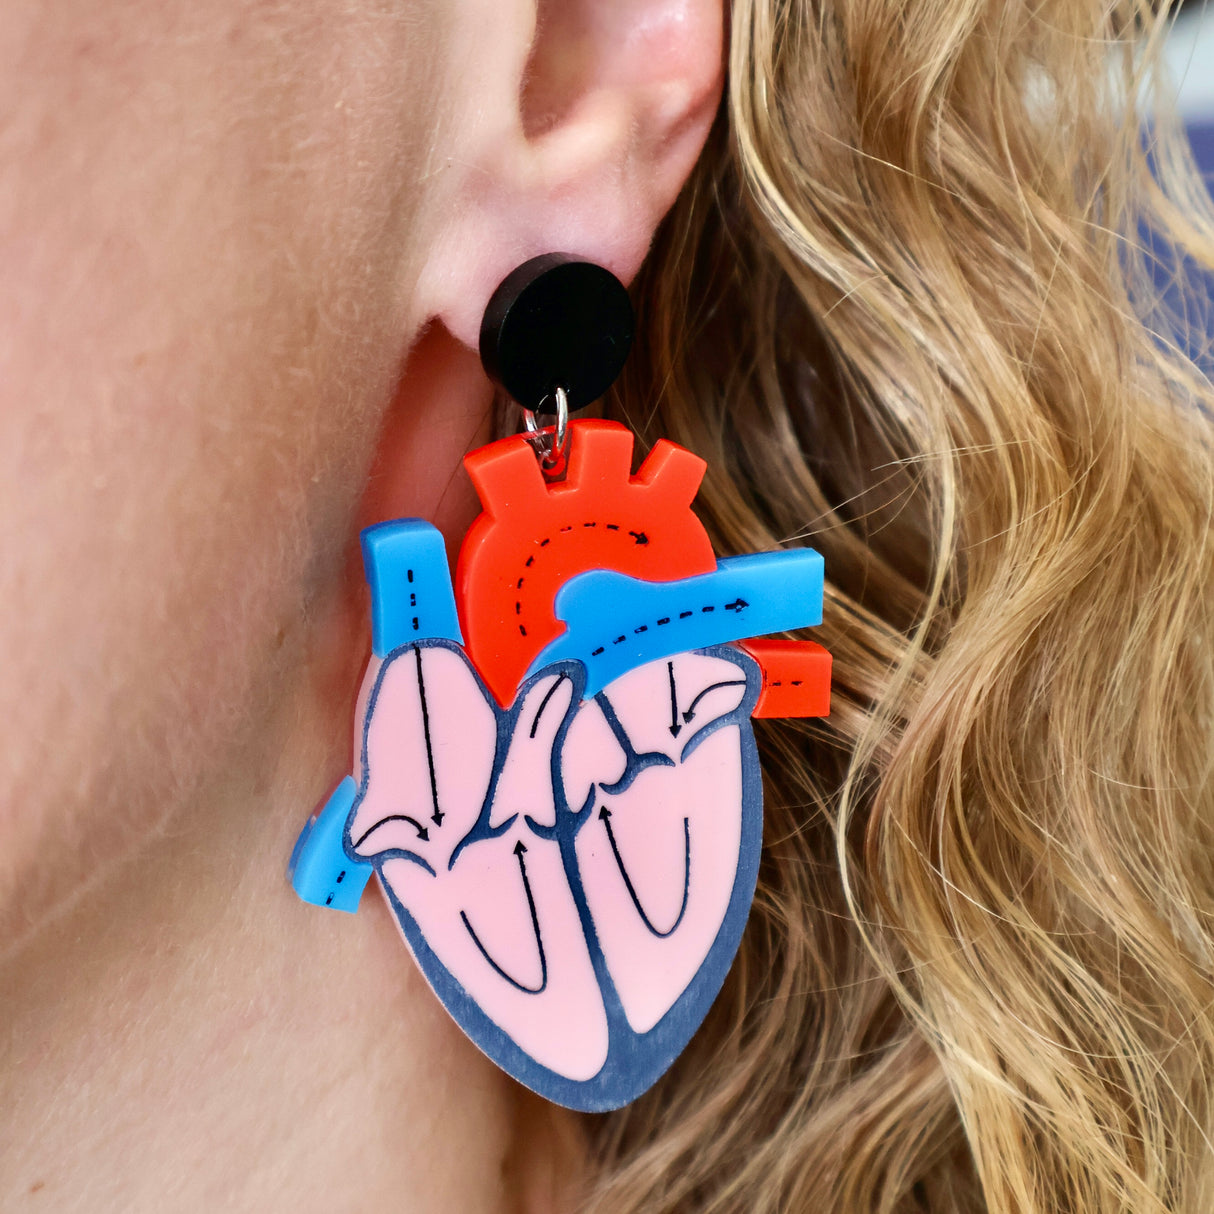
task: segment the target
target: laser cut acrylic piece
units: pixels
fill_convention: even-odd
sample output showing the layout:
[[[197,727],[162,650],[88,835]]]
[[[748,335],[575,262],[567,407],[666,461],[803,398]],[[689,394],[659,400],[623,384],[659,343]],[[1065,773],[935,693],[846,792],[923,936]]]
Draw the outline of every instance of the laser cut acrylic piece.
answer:
[[[666,1070],[703,1019],[736,954],[757,880],[762,831],[762,789],[751,716],[826,715],[830,656],[811,642],[754,638],[821,622],[822,563],[810,549],[718,559],[690,506],[705,467],[693,454],[664,441],[631,477],[632,435],[614,422],[573,422],[567,477],[549,485],[521,435],[473,452],[465,461],[485,508],[464,539],[453,587],[440,534],[419,519],[383,524],[364,533],[364,562],[372,591],[373,653],[359,701],[354,770],[305,828],[292,857],[292,881],[303,900],[353,912],[369,875],[375,871],[411,952],[441,1001],[481,1049],[521,1082],[558,1103],[589,1111],[617,1107],[639,1096]]]

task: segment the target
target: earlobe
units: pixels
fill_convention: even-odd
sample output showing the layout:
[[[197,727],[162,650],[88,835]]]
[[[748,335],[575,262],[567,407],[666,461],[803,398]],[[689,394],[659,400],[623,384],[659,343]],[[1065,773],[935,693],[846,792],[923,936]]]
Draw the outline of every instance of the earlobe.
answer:
[[[515,14],[516,45],[502,45],[502,23],[482,36],[499,38],[497,49],[483,48],[476,61],[488,71],[463,76],[444,171],[444,207],[415,294],[421,320],[437,318],[464,344],[475,348],[482,312],[496,285],[518,264],[543,252],[564,251],[605,266],[626,283],[636,274],[657,226],[692,171],[716,113],[724,80],[722,0],[541,0],[537,11]]]

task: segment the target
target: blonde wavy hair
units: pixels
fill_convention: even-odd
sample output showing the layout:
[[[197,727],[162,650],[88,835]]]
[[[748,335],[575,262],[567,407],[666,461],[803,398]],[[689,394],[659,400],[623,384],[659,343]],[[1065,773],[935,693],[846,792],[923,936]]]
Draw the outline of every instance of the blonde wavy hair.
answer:
[[[737,964],[702,1030],[664,1082],[632,1107],[590,1123],[600,1168],[587,1208],[614,1211],[1014,1212],[1214,1210],[1214,629],[1211,622],[1214,392],[1186,350],[1197,292],[1155,290],[1151,248],[1169,241],[1175,269],[1214,266],[1214,216],[1177,128],[1160,107],[1148,126],[1143,105],[1166,16],[1135,0],[734,0],[727,99],[709,151],[661,235],[639,285],[643,346],[612,407],[650,439],[666,433],[709,459],[700,510],[723,553],[810,542],[824,553],[830,587],[822,639],[835,654],[833,713],[825,722],[763,724],[766,838],[757,898]]]

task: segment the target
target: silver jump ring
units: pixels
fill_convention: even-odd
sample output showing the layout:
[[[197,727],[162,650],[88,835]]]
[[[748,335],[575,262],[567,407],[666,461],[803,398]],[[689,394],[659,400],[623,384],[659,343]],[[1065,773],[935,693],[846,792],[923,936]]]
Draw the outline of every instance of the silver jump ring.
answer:
[[[550,395],[555,401],[556,428],[542,427],[538,420],[539,415],[550,415],[544,406],[550,397],[544,397],[535,410],[523,407],[523,419],[527,434],[540,459],[542,466],[546,472],[557,474],[563,470],[568,437],[569,408],[566,390],[558,385]]]

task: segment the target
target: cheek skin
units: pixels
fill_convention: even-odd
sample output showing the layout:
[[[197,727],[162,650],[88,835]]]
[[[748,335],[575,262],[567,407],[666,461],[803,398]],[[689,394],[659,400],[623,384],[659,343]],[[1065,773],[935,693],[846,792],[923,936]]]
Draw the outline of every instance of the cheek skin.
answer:
[[[310,626],[310,604],[333,593],[375,433],[415,327],[408,303],[430,221],[420,188],[439,118],[433,101],[442,5],[201,4],[169,0],[112,6],[77,0],[54,5],[22,1],[0,23],[0,517],[0,721],[0,945],[147,836],[205,783],[229,749],[250,744],[283,637]]]

